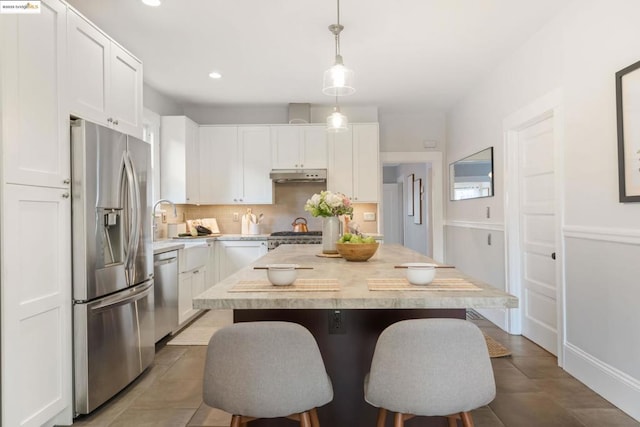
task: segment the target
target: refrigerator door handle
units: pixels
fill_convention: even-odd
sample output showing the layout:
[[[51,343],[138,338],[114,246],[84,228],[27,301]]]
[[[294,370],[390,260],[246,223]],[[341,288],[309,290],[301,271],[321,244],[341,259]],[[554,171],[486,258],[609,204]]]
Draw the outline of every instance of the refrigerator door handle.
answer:
[[[139,183],[136,169],[133,160],[127,151],[127,157],[129,164],[131,175],[132,192],[135,201],[134,206],[134,219],[133,248],[132,263],[135,268],[135,262],[137,255],[141,234],[142,225],[141,210],[141,200]]]
[[[127,283],[132,286],[135,277],[134,270],[135,266],[136,238],[138,220],[137,201],[137,196],[135,187],[130,159],[126,152],[123,157],[124,167],[126,178],[124,185],[126,189],[123,196],[128,200],[128,205],[125,209],[128,221],[127,221],[126,258],[125,267],[127,274]]]
[[[148,283],[134,288],[128,292],[124,292],[124,295],[117,295],[105,298],[100,304],[90,307],[91,313],[97,313],[110,310],[118,306],[126,305],[146,297],[152,292],[153,281],[149,281]]]

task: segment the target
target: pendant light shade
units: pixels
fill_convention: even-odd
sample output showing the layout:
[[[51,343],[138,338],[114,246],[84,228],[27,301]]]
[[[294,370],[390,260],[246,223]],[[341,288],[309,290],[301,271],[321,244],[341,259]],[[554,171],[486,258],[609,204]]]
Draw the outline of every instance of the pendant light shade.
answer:
[[[348,129],[348,121],[346,116],[341,113],[339,107],[334,107],[334,112],[327,117],[327,131],[333,133],[346,132]]]
[[[336,55],[336,63],[330,68],[324,72],[323,85],[323,93],[332,96],[344,96],[353,94],[355,92],[354,83],[354,72],[343,65],[341,55]]]

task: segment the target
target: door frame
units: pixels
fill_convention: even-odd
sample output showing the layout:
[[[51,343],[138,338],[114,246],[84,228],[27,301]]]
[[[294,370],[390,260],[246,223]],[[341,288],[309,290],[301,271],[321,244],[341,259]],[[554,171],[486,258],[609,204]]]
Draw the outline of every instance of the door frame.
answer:
[[[430,189],[431,193],[431,204],[429,208],[429,214],[432,219],[432,228],[431,232],[432,244],[432,258],[439,262],[444,262],[444,232],[443,209],[443,153],[436,151],[430,151],[426,152],[380,152],[380,167],[382,168],[384,164],[421,163],[427,163],[431,164],[431,176],[432,180]],[[378,212],[382,212],[381,208]]]
[[[552,91],[507,117],[503,121],[504,142],[505,188],[504,199],[505,211],[505,241],[506,291],[518,297],[521,305],[516,309],[508,310],[505,320],[508,332],[512,334],[521,334],[524,309],[522,305],[524,289],[520,281],[522,269],[520,232],[519,155],[518,132],[535,123],[549,118],[553,118],[554,152],[555,221],[556,251],[556,305],[558,344],[558,365],[563,366],[564,352],[565,320],[564,244],[562,232],[564,221],[564,129],[563,96],[561,88]]]

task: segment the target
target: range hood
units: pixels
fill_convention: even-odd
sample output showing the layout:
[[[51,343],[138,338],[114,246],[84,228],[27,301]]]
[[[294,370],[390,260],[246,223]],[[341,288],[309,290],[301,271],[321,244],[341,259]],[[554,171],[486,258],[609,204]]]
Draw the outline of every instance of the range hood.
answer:
[[[327,169],[275,169],[270,172],[270,177],[274,183],[301,182],[326,182],[327,176]]]

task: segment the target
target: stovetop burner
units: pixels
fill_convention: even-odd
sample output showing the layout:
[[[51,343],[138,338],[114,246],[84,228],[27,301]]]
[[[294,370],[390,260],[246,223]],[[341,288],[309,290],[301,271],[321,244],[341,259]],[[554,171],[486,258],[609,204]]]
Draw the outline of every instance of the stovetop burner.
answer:
[[[322,236],[322,231],[310,231],[304,232],[282,231],[277,231],[279,232],[274,232],[269,235],[272,236]]]

